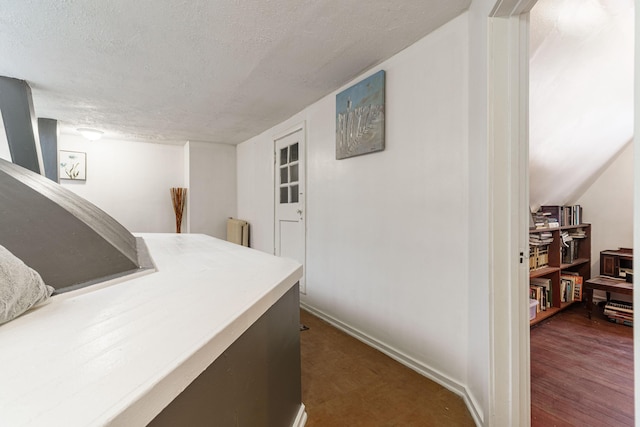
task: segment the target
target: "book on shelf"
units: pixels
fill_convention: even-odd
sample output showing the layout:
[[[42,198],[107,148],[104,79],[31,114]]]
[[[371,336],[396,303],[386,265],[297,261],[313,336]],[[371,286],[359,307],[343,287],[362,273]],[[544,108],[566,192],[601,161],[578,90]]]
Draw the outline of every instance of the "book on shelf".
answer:
[[[568,285],[570,290],[566,290],[566,298],[562,302],[582,301],[583,295],[583,286],[584,278],[576,272],[568,271],[561,271],[561,282],[565,280]]]
[[[533,222],[536,229],[544,229],[549,228],[549,214],[541,211],[536,211],[538,212],[532,213]]]
[[[532,270],[547,266],[549,263],[549,246],[553,241],[553,234],[549,232],[540,231],[542,232],[530,233],[529,238],[529,269]]]
[[[529,249],[529,270],[531,271],[537,268],[537,259],[536,248],[530,244]]]
[[[572,281],[568,279],[564,278],[561,277],[560,282],[560,294],[561,302],[571,302],[573,297],[573,294],[571,293],[572,285]]]
[[[577,276],[576,278],[576,282],[574,282],[574,301],[582,301],[583,297],[583,277],[581,276]]]
[[[547,307],[547,298],[546,293],[544,288],[540,286],[530,285],[530,298],[538,301],[538,304],[536,306],[536,313],[539,313],[541,311],[546,311]]]
[[[551,222],[558,223],[558,225],[563,225],[561,221],[562,215],[562,206],[541,206],[539,212],[540,212],[547,217],[547,222]]]
[[[572,225],[578,225],[582,223],[582,207],[579,205],[574,205],[570,208],[572,208],[572,216],[573,222],[572,220]]]
[[[547,245],[553,242],[553,234],[550,232],[540,232],[538,233],[531,233],[529,236],[529,244],[534,246]]]
[[[571,264],[575,262],[578,258],[578,245],[576,241],[570,240],[566,245],[562,247],[562,262],[566,264]]]
[[[583,239],[587,237],[584,229],[580,227],[581,228],[574,229],[569,232],[569,236],[574,240],[579,239]]]
[[[544,302],[544,305],[541,306],[541,310],[546,311],[546,309],[553,306],[552,295],[552,281],[548,278],[539,277],[537,278],[530,278],[530,287],[536,287],[541,289],[540,291],[543,296],[544,294],[544,300],[539,300],[540,303]]]
[[[547,223],[556,222],[561,226],[578,225],[582,223],[582,207],[579,205],[564,206],[558,205],[547,205],[541,206],[540,211],[548,217]]]
[[[530,299],[536,300],[539,302],[536,306],[536,313],[540,312],[541,310],[541,293],[539,288],[535,286],[530,286]]]
[[[579,257],[579,250],[580,240],[586,238],[586,231],[582,228],[578,228],[574,230],[564,230],[559,234],[562,242],[561,250],[562,256],[562,262],[566,264],[573,264]]]

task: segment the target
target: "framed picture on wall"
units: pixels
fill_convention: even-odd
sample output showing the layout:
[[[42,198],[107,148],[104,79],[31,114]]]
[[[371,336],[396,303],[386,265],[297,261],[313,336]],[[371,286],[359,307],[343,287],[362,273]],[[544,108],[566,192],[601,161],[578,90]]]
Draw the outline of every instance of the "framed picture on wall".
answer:
[[[385,71],[381,70],[369,77],[336,95],[336,159],[340,160],[360,155],[384,150],[385,146]]]
[[[86,153],[82,152],[68,151],[59,150],[59,178],[63,180],[86,181]]]

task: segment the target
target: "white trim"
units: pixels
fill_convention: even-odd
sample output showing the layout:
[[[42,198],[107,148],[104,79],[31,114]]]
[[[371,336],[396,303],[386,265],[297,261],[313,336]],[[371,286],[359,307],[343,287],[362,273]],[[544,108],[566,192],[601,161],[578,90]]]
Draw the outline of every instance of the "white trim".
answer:
[[[507,17],[516,16],[521,14],[528,13],[535,4],[536,4],[537,0],[498,0],[495,5],[490,14],[490,17]]]
[[[526,263],[520,263],[520,252],[525,260],[526,254],[528,199],[528,98],[528,11],[535,4],[535,0],[500,0],[489,18],[488,42],[488,124],[490,232],[489,252],[490,256],[490,327],[489,406],[488,426],[517,425],[530,426],[530,357],[529,324],[527,313]]]
[[[517,149],[514,155],[513,164],[515,168],[512,174],[517,185],[513,203],[518,207],[515,211],[514,225],[517,242],[520,259],[516,272],[518,286],[514,301],[516,312],[514,318],[518,332],[519,379],[520,412],[520,421],[522,426],[530,425],[531,419],[530,329],[529,308],[529,265],[528,261],[529,249],[529,229],[530,206],[529,179],[529,65],[530,61],[529,44],[529,16],[528,12],[537,0],[527,0],[527,10],[519,15],[517,28],[518,44],[516,65],[513,72],[518,77],[515,97],[518,103],[518,107],[514,115],[514,119],[518,124],[512,136]]]
[[[434,369],[396,349],[337,319],[318,309],[306,303],[302,302],[300,304],[301,308],[321,319],[356,339],[383,353],[396,361],[444,387],[462,398],[477,426],[482,426],[481,409],[477,401],[473,398],[464,385],[435,369]]]
[[[276,134],[272,137],[272,141],[275,143],[277,141],[295,133],[299,131],[303,131],[306,138],[306,123],[307,122],[303,121],[293,126],[282,132],[280,132]]]
[[[305,405],[301,402],[300,407],[298,413],[292,425],[292,427],[304,427],[306,423],[307,419],[307,414],[305,410]]]

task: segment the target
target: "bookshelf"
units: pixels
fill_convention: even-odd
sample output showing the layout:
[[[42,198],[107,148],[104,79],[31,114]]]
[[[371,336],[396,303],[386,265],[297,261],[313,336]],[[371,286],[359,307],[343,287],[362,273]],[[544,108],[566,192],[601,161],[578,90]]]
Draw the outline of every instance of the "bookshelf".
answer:
[[[530,325],[536,324],[550,317],[569,306],[578,300],[566,302],[562,301],[561,290],[561,276],[564,271],[583,277],[583,283],[590,279],[591,257],[591,224],[581,224],[539,229],[533,228],[529,229],[530,241],[538,241],[549,242],[546,244],[530,245],[530,283],[546,281],[550,283],[550,307],[539,311],[534,319],[530,321]],[[564,234],[584,237],[573,238],[572,242],[567,242],[571,247],[563,249],[564,246],[562,236]]]

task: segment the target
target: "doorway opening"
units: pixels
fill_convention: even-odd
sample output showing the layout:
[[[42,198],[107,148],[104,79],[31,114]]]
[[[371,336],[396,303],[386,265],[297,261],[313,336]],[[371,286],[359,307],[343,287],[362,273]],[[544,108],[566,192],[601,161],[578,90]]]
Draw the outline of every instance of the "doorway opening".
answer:
[[[559,419],[577,424],[584,423],[579,417],[615,419],[618,425],[633,425],[633,384],[628,375],[605,370],[609,355],[613,355],[623,371],[633,366],[632,331],[627,326],[607,324],[606,316],[598,315],[588,321],[579,283],[600,275],[599,254],[603,250],[633,247],[633,120],[634,7],[632,0],[588,2],[572,0],[538,0],[530,12],[529,51],[529,204],[533,213],[544,206],[545,215],[536,215],[539,231],[530,233],[534,255],[530,260],[535,264],[531,273],[531,292],[538,296],[532,316],[535,323],[551,313],[554,317],[531,329],[531,403],[532,425],[547,425]],[[590,343],[601,339],[603,335],[610,336],[611,346],[607,354],[599,354]],[[582,366],[580,370],[563,366],[568,351],[584,348],[584,355],[573,358],[573,366]],[[600,398],[614,392],[616,398],[608,397],[609,407],[598,407],[594,389]],[[544,297],[545,289],[553,289],[557,302]],[[556,241],[540,246],[540,235]],[[615,391],[606,385],[616,382]],[[622,294],[614,299],[625,299]]]
[[[491,221],[489,225],[491,270],[490,281],[490,335],[491,349],[489,382],[491,419],[500,423],[505,422],[511,425],[530,425],[529,318],[528,266],[522,262],[524,252],[528,246],[529,187],[528,178],[528,78],[529,67],[528,46],[528,14],[536,0],[500,0],[490,14],[488,46],[489,54],[488,130],[490,207]],[[640,172],[635,164],[640,162],[638,155],[634,160],[634,182],[640,182]],[[640,235],[634,226],[634,243],[640,244]],[[636,185],[634,189],[634,200],[639,198],[640,190]],[[633,223],[640,223],[640,216],[636,210]],[[638,31],[636,26],[634,33],[637,40]]]

